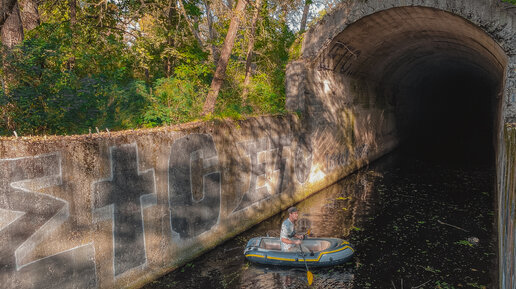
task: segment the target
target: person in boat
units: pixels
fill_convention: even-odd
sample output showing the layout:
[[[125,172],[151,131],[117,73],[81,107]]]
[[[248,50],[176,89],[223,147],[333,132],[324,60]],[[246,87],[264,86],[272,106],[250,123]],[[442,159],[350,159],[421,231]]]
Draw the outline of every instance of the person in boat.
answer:
[[[302,239],[304,239],[304,234],[297,234],[295,230],[295,225],[298,219],[298,212],[296,207],[291,207],[288,209],[289,217],[282,223],[280,235],[281,245],[281,250],[284,251],[296,252],[301,250]],[[305,248],[302,250],[307,252],[309,251]]]

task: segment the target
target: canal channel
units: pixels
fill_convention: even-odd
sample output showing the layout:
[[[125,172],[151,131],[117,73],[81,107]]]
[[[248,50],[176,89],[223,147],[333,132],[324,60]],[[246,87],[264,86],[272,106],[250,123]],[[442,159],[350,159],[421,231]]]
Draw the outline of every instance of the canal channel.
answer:
[[[306,285],[306,273],[304,269],[265,266],[248,263],[242,253],[248,239],[258,236],[279,236],[281,223],[287,216],[285,211],[259,224],[193,261],[146,285],[145,289],[171,288],[397,288],[497,288],[497,256],[495,192],[495,173],[493,161],[474,158],[456,158],[456,154],[419,155],[413,151],[399,149],[296,205],[301,214],[296,231],[310,230],[312,237],[338,237],[350,241],[356,249],[355,255],[351,261],[342,265],[326,268],[311,268],[315,278],[311,286]]]

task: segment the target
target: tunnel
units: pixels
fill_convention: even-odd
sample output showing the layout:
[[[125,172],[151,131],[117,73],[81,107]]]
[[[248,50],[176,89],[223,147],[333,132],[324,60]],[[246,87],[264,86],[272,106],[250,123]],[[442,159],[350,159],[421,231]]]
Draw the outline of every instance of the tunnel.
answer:
[[[449,162],[488,162],[493,164],[500,122],[504,74],[507,62],[505,53],[495,40],[476,25],[461,17],[442,10],[426,7],[398,7],[380,11],[364,17],[348,26],[333,38],[312,64],[317,76],[313,78],[314,95],[325,95],[330,90],[335,98],[341,92],[351,94],[355,104],[366,108],[377,107],[392,116],[397,136],[402,146],[410,151],[432,159],[439,159]],[[331,88],[322,88],[317,92],[317,83],[330,84]]]
[[[496,142],[496,131],[499,124],[500,100],[506,62],[503,51],[490,36],[465,19],[438,9],[418,7],[401,7],[382,11],[363,18],[348,27],[334,38],[327,55],[321,58],[320,68],[330,66],[333,72],[354,80],[356,87],[366,87],[373,92],[374,99],[369,101],[393,106],[397,133],[403,146],[428,157],[449,158],[459,161],[493,161]]]
[[[323,171],[328,178],[334,168],[349,162],[350,156],[363,157],[362,151],[368,151],[376,159],[397,149],[428,161],[461,167],[481,165],[497,173],[492,185],[496,187],[497,234],[499,254],[500,288],[512,288],[514,284],[515,235],[516,181],[515,177],[516,103],[516,19],[514,6],[499,1],[401,0],[344,1],[304,34],[301,57],[287,66],[286,108],[300,114],[311,137],[311,145],[321,152],[314,156],[314,160],[326,159],[327,169]],[[327,145],[329,139],[347,144],[339,147]],[[359,163],[356,167],[368,165],[368,161]]]

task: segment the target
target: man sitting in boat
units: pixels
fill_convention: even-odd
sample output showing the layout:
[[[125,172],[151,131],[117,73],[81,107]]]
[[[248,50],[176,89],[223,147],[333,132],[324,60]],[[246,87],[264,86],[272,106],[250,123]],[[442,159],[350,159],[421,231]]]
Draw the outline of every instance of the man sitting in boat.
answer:
[[[304,237],[302,234],[296,234],[295,229],[295,224],[298,219],[298,212],[296,207],[290,207],[288,210],[289,216],[282,224],[280,236],[281,244],[281,251],[288,251],[293,252],[301,250],[300,246]],[[308,252],[307,248],[303,248],[303,251]]]

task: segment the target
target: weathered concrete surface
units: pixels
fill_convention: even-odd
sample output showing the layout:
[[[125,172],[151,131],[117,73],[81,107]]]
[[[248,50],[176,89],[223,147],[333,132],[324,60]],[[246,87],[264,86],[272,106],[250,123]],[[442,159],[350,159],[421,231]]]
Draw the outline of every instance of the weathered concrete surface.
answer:
[[[516,272],[514,265],[514,245],[515,221],[514,204],[506,200],[513,200],[514,188],[512,178],[505,170],[514,162],[507,150],[512,151],[514,138],[504,138],[504,123],[516,123],[516,6],[496,0],[370,0],[366,1],[348,0],[340,4],[306,32],[304,36],[301,58],[287,66],[287,109],[306,112],[307,129],[316,137],[325,125],[320,123],[311,128],[309,124],[316,120],[324,120],[329,128],[331,123],[343,123],[362,114],[361,108],[376,110],[375,116],[385,116],[384,125],[401,140],[412,137],[413,123],[423,105],[421,95],[428,95],[426,83],[430,79],[455,74],[467,74],[484,82],[491,92],[490,103],[486,109],[486,114],[493,115],[494,134],[493,139],[498,155],[497,167],[499,180],[504,180],[498,191],[500,215],[499,223],[501,288],[514,288]],[[338,139],[335,133],[330,133],[326,137]]]
[[[397,141],[383,130],[378,117],[372,117],[367,126],[358,121],[345,129],[352,129],[336,143],[331,140],[313,142],[296,116],[257,118],[239,122],[194,123],[180,127],[65,137],[19,138],[0,138],[0,284],[5,288],[136,288],[173,269],[229,238],[330,184],[364,164],[391,150]],[[325,156],[328,147],[340,147],[345,156]]]
[[[516,288],[516,275],[513,273],[516,272],[516,128],[514,124],[507,124],[503,132],[503,140],[498,158],[500,169],[498,176],[498,192],[505,192],[500,195],[498,203],[499,209],[499,238],[500,274],[500,284],[504,286],[503,288]]]

